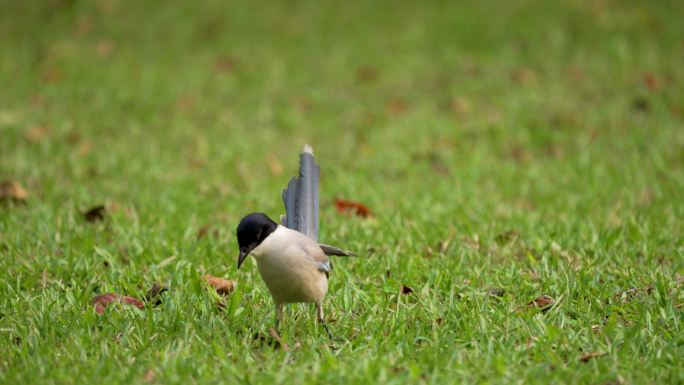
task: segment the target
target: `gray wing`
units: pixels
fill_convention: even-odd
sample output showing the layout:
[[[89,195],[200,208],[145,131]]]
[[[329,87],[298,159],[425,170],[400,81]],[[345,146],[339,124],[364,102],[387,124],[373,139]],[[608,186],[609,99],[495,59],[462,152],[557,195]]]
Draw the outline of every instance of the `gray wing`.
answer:
[[[345,256],[356,256],[358,255],[352,252],[343,250],[335,246],[324,244],[318,244],[318,245],[326,255]]]
[[[312,260],[316,265],[316,267],[319,271],[324,272],[327,277],[332,269],[332,265],[326,254],[324,252],[317,244],[313,243],[304,247],[304,251]]]
[[[315,162],[313,155],[313,150],[306,144],[300,156],[299,176],[292,178],[282,193],[282,197],[285,207],[286,213],[281,219],[282,224],[286,227],[301,232],[314,241],[318,240],[319,218],[318,206],[319,208],[318,188],[320,173],[320,168]]]

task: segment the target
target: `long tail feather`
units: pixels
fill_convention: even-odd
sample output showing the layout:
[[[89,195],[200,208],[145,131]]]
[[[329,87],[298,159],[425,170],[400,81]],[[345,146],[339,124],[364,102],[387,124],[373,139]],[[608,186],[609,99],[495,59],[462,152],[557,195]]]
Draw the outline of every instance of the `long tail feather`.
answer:
[[[300,156],[299,176],[292,178],[282,193],[282,197],[286,213],[281,219],[283,225],[289,228],[299,231],[315,241],[318,241],[319,219],[319,210],[318,188],[320,173],[320,167],[317,165],[313,156],[313,150],[309,145],[305,145]]]

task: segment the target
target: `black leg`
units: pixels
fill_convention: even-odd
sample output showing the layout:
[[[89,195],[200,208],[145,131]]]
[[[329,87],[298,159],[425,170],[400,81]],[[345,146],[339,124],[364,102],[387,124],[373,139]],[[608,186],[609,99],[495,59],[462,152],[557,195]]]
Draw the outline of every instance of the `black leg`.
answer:
[[[275,329],[278,333],[279,331],[279,325],[283,315],[283,305],[281,304],[275,304]]]
[[[322,324],[327,333],[329,338],[332,340],[333,336],[330,331],[326,323],[325,323],[323,310],[322,303],[317,303],[317,314],[318,322]]]

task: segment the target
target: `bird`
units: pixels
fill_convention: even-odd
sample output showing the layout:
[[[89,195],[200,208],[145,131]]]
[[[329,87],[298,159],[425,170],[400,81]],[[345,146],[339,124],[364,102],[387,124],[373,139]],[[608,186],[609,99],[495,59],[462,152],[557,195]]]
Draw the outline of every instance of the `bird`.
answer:
[[[279,224],[262,212],[253,212],[243,217],[236,229],[239,251],[237,266],[238,270],[249,255],[256,260],[261,276],[273,299],[275,306],[275,319],[276,331],[282,319],[283,305],[293,303],[315,303],[317,320],[322,325],[331,339],[332,335],[325,322],[323,302],[328,290],[328,279],[333,266],[327,255],[346,256],[355,256],[356,254],[336,247],[318,242],[318,183],[320,168],[315,163],[311,147],[307,145],[300,155],[300,172],[298,177],[292,178],[282,195],[286,213]]]

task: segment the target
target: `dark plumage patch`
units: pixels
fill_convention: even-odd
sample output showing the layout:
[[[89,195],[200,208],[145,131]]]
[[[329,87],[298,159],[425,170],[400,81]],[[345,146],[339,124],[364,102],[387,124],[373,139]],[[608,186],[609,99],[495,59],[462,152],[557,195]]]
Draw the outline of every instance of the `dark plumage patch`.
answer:
[[[240,251],[247,254],[260,245],[269,235],[275,231],[277,227],[277,223],[272,220],[266,215],[263,213],[256,212],[246,215],[241,221],[237,229],[237,235]]]

